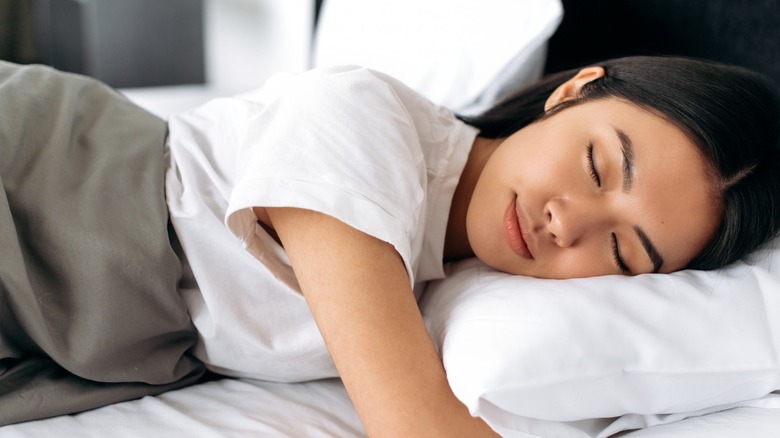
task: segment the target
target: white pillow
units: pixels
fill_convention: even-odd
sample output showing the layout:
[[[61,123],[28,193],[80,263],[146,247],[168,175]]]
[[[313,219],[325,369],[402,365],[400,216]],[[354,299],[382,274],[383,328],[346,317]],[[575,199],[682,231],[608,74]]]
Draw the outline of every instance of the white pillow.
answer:
[[[472,115],[487,109],[496,100],[539,77],[542,73],[546,54],[546,43],[561,21],[563,10],[559,0],[325,0],[320,16],[313,51],[314,66],[357,64],[390,74],[437,103],[464,114]]]
[[[510,430],[526,417],[544,420],[569,421],[635,414],[646,415],[687,412],[759,397],[780,388],[780,238],[750,259],[715,272],[685,271],[672,274],[649,274],[631,278],[618,276],[568,280],[543,280],[497,273],[474,259],[451,266],[447,278],[429,285],[421,304],[428,328],[439,346],[452,388],[473,414],[484,418],[497,429]]]

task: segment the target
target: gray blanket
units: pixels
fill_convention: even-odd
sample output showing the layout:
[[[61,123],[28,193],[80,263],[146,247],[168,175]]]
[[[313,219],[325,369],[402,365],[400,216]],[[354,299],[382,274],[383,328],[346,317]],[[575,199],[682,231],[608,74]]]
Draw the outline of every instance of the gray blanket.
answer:
[[[38,66],[22,67],[0,61],[0,425],[85,410],[120,401],[158,393],[196,382],[204,373],[202,365],[187,354],[197,335],[176,288],[181,268],[169,241],[163,181],[163,151],[166,123],[139,108],[97,81]]]

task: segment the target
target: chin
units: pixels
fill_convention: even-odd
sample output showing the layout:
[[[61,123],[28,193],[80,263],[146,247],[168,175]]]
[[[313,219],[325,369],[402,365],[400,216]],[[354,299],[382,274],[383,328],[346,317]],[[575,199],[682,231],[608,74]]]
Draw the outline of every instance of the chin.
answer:
[[[478,252],[475,256],[492,269],[509,274],[535,277],[533,276],[528,267],[517,263],[512,263],[505,260],[500,260],[495,257],[489,257],[489,255],[485,257],[481,256]]]

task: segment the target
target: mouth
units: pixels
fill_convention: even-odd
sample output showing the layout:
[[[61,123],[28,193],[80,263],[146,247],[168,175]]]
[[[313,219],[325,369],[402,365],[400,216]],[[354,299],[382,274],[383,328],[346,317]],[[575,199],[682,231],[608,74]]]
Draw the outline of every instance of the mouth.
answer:
[[[516,254],[524,258],[532,259],[534,258],[530,252],[523,234],[522,226],[517,213],[517,197],[515,196],[506,209],[504,217],[504,229],[507,240],[510,247]]]

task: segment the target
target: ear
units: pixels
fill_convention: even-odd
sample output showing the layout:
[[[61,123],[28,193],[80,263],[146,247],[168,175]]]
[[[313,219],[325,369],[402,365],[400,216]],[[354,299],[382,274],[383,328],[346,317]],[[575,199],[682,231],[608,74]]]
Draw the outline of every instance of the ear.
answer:
[[[581,89],[584,85],[594,80],[605,76],[605,71],[603,67],[599,66],[592,66],[581,69],[576,75],[559,86],[550,96],[546,102],[544,107],[545,111],[561,103],[578,97]]]

